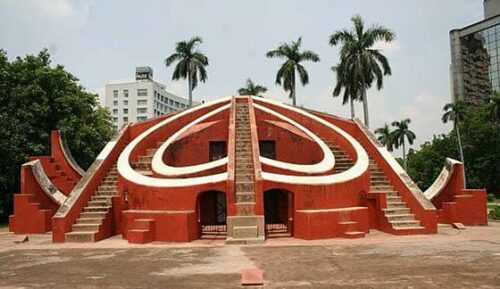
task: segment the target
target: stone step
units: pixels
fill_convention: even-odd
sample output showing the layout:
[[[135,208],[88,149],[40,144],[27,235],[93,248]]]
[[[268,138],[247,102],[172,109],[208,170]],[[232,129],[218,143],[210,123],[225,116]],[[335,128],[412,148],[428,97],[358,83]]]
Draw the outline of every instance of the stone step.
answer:
[[[247,174],[240,173],[236,173],[235,178],[236,181],[252,181],[253,179],[253,173]]]
[[[420,224],[421,223],[417,220],[389,220],[389,221],[393,226],[394,227],[403,227],[408,226],[412,227],[415,226],[419,226]]]
[[[76,224],[101,224],[103,219],[104,218],[88,218],[86,217],[84,218],[81,217],[76,220]]]
[[[100,196],[116,196],[117,194],[117,192],[115,191],[96,191],[95,195]]]
[[[254,203],[255,201],[255,193],[253,192],[236,192],[236,202],[239,203]]]
[[[235,188],[236,192],[252,192],[254,189],[254,182],[244,182],[236,181],[236,183]]]
[[[413,214],[387,214],[385,215],[389,221],[404,220],[414,220],[415,215]]]
[[[110,207],[108,206],[98,206],[90,207],[92,206],[87,206],[82,210],[85,212],[106,212],[108,211]]]
[[[404,208],[406,207],[406,203],[399,201],[394,202],[392,201],[387,201],[387,208]]]
[[[234,227],[233,228],[233,238],[238,239],[257,238],[258,236],[258,226],[236,226]]]
[[[249,216],[254,215],[255,202],[242,202],[240,203],[236,203],[237,215],[245,216]]]
[[[107,212],[82,212],[79,218],[103,218],[105,217]]]
[[[65,241],[68,242],[94,242],[97,231],[92,231],[86,232],[80,231],[82,232],[69,232],[65,234]]]
[[[395,191],[393,186],[389,185],[371,185],[370,188],[371,191],[375,191],[390,192]]]
[[[91,197],[91,201],[105,201],[109,203],[111,202],[113,196],[107,195],[99,195],[95,194]]]
[[[100,223],[98,224],[79,223],[78,223],[74,224],[73,223],[72,230],[74,232],[80,232],[99,231]]]
[[[414,225],[404,225],[399,226],[394,226],[393,229],[396,230],[421,230],[426,229],[422,226]]]
[[[389,213],[390,215],[395,214],[409,214],[410,212],[410,208],[404,207],[394,207],[392,208],[387,208],[383,209],[383,210],[387,216]]]
[[[101,199],[99,200],[92,200],[87,203],[87,206],[94,207],[109,206],[111,203],[110,198],[109,200]]]

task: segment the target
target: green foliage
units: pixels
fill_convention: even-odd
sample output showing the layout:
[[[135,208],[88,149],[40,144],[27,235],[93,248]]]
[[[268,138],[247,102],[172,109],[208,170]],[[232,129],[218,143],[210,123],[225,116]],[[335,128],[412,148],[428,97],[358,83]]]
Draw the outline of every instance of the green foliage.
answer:
[[[301,84],[304,86],[309,83],[309,76],[307,71],[301,63],[308,61],[317,62],[320,60],[318,55],[312,51],[309,50],[301,51],[302,38],[299,37],[297,41],[292,41],[290,44],[286,43],[281,45],[276,49],[267,52],[266,56],[269,58],[280,58],[285,60],[278,71],[276,77],[276,84],[282,85],[285,90],[290,92],[289,97],[293,99],[293,105],[296,105],[295,93],[296,79],[296,73],[297,71]]]
[[[495,206],[489,213],[489,217],[496,220],[500,220],[500,206]]]
[[[500,125],[492,119],[491,108],[491,104],[476,105],[468,104],[462,110],[461,120],[449,134],[436,137],[430,142],[423,144],[418,151],[413,153],[408,156],[408,171],[410,175],[419,185],[423,190],[430,186],[443,167],[445,158],[450,157],[455,159],[459,159],[458,141],[456,131],[457,127],[460,131],[462,140],[465,162],[465,169],[467,182],[467,186],[471,188],[486,188],[488,192],[495,193],[500,192]]]
[[[247,79],[246,86],[239,89],[238,91],[239,95],[249,95],[262,96],[259,94],[264,93],[267,91],[267,88],[264,86],[259,85],[254,83],[251,79]]]
[[[198,86],[198,81],[205,82],[207,79],[207,73],[206,68],[209,64],[208,58],[200,51],[196,48],[204,41],[199,37],[194,37],[186,41],[181,41],[176,44],[175,52],[165,59],[165,65],[168,67],[177,61],[172,77],[173,80],[188,79],[189,101],[189,106],[192,107],[192,91]]]
[[[490,202],[494,202],[495,200],[495,195],[491,193],[487,195],[487,201]]]
[[[375,130],[375,134],[377,135],[377,139],[380,143],[386,147],[388,151],[392,151],[395,143],[394,140],[394,136],[387,123],[386,125],[385,123],[384,127],[379,128]]]
[[[28,156],[45,155],[50,154],[50,132],[54,129],[60,129],[75,158],[84,168],[89,166],[97,154],[112,135],[113,131],[109,113],[104,109],[98,106],[96,96],[85,91],[78,83],[78,79],[68,72],[60,65],[51,65],[50,54],[44,49],[37,56],[29,55],[9,61],[5,52],[0,49],[0,122],[3,126],[0,132],[0,204],[6,216],[11,210],[12,193],[19,191],[19,179],[20,165],[28,160]]]
[[[339,96],[343,89],[343,105],[352,100],[364,99],[366,96],[366,90],[370,88],[375,81],[379,91],[383,86],[383,76],[392,74],[388,59],[378,50],[373,48],[377,41],[384,41],[389,42],[395,39],[395,34],[387,28],[375,25],[367,29],[362,19],[358,14],[351,19],[354,26],[352,30],[340,30],[331,35],[329,42],[332,47],[341,44],[340,58],[340,62],[338,66],[332,69],[337,75],[337,82],[333,92],[334,97]],[[365,118],[368,114],[365,110]]]

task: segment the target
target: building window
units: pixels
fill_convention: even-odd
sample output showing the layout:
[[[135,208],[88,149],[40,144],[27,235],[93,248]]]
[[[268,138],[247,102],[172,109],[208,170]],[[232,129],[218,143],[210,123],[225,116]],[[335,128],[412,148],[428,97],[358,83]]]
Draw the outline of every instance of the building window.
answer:
[[[147,117],[145,116],[138,116],[137,119],[137,121],[143,121],[147,119]]]
[[[147,113],[147,108],[137,108],[137,113],[139,114],[143,113]]]
[[[129,94],[128,90],[123,90],[124,97],[128,97],[129,95]]]
[[[128,109],[126,108],[123,109],[123,114],[128,114]]]
[[[139,99],[141,100],[137,100],[137,104],[138,106],[142,106],[147,105],[147,100],[143,99]]]
[[[169,104],[172,106],[174,102],[173,101],[172,99],[169,99]]]
[[[124,106],[128,106],[128,100],[124,100],[123,103]]]
[[[118,98],[118,90],[113,90],[113,96],[114,98]]]
[[[114,102],[113,100],[113,105],[116,106],[118,106],[118,102],[116,99]]]
[[[146,96],[148,95],[147,90],[148,89],[137,89],[137,96]]]
[[[180,104],[178,104],[180,103],[176,101],[175,103],[175,107],[177,107],[178,108]]]
[[[128,117],[123,117],[123,121],[125,125],[126,124],[128,123]]]
[[[118,109],[113,109],[113,115],[117,115],[118,113]]]
[[[118,118],[117,117],[113,117],[113,120],[115,123],[118,122]]]
[[[161,95],[161,101],[164,102],[164,97],[165,96]]]

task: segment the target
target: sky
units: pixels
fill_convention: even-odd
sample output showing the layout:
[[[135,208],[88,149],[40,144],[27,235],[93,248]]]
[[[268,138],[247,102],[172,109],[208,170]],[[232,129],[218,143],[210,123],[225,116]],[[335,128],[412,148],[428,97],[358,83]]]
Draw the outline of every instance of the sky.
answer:
[[[106,82],[134,79],[135,66],[152,66],[155,80],[166,84],[169,91],[181,96],[187,95],[186,81],[171,81],[173,67],[165,68],[163,60],[172,53],[177,42],[196,36],[204,38],[200,50],[209,57],[208,81],[199,85],[194,92],[194,100],[211,100],[223,96],[234,95],[248,77],[269,89],[265,96],[286,102],[290,102],[285,92],[273,82],[281,61],[266,58],[265,53],[283,43],[303,37],[303,48],[317,52],[322,60],[318,63],[305,63],[310,77],[309,85],[297,88],[297,103],[306,107],[346,117],[350,115],[349,105],[343,106],[341,98],[333,98],[331,93],[336,80],[330,68],[338,63],[338,48],[329,46],[328,37],[337,30],[351,27],[350,17],[360,14],[368,26],[375,24],[386,26],[395,32],[396,40],[390,43],[378,43],[376,47],[383,51],[390,61],[393,74],[385,79],[383,90],[370,89],[368,94],[371,128],[375,129],[393,121],[408,118],[412,119],[411,128],[417,135],[415,147],[430,139],[433,135],[448,132],[451,126],[441,124],[442,106],[451,101],[449,72],[450,58],[449,31],[483,19],[482,0],[350,0],[320,0],[316,1],[294,0],[254,0],[250,1],[228,0],[186,0],[148,1],[110,0],[106,1],[78,0],[0,0],[0,48],[7,50],[9,58],[37,53],[44,48],[48,48],[55,63],[60,64],[80,79],[81,85],[91,92],[102,93]],[[356,105],[356,115],[362,119],[362,104]]]

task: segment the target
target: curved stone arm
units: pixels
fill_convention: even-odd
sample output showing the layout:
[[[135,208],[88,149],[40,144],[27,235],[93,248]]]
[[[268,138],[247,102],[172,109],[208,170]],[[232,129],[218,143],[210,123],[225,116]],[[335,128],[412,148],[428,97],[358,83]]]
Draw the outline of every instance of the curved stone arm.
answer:
[[[438,196],[447,185],[450,182],[451,178],[455,171],[456,167],[462,165],[462,162],[450,158],[446,158],[444,167],[441,172],[430,187],[424,192],[424,196],[429,200],[431,200],[435,197]]]
[[[278,174],[266,172],[261,173],[264,179],[283,183],[296,184],[320,185],[342,183],[355,179],[359,177],[368,170],[369,162],[368,154],[358,141],[346,132],[340,128],[302,109],[285,105],[279,102],[273,100],[262,98],[253,98],[257,101],[273,105],[292,111],[323,125],[345,139],[355,151],[357,157],[354,165],[346,171],[339,173],[329,175],[317,176],[299,176]]]
[[[44,193],[53,201],[60,206],[66,201],[67,197],[60,191],[57,188],[51,181],[45,172],[41,163],[40,160],[34,160],[21,165],[26,168],[27,166],[31,167],[32,172],[38,184]]]
[[[82,176],[86,173],[85,172],[79,165],[73,157],[69,148],[66,143],[63,139],[60,133],[59,135],[59,142],[61,150],[66,160],[71,167],[81,176]]]

